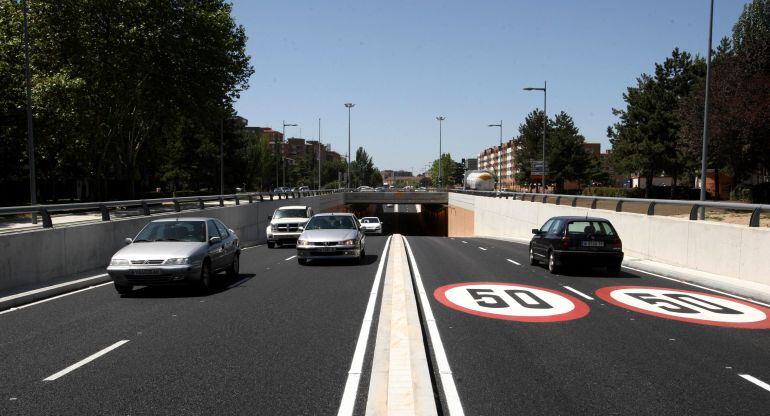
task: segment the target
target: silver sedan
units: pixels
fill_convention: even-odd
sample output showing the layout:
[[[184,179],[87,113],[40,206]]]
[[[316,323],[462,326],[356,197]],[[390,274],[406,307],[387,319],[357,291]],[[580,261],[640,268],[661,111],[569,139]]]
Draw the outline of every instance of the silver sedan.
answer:
[[[352,214],[346,213],[334,213],[332,214],[316,214],[308,222],[297,243],[297,258],[299,263],[303,264],[312,259],[326,259],[333,258],[356,259],[361,263],[365,260],[365,236],[356,217]]]
[[[238,276],[240,249],[239,240],[236,234],[217,219],[209,218],[177,218],[157,220],[148,223],[133,239],[126,238],[127,245],[114,254],[107,269],[118,293],[123,294],[129,293],[136,286],[150,286],[195,283],[208,290],[213,286],[213,274],[225,270],[229,276]]]

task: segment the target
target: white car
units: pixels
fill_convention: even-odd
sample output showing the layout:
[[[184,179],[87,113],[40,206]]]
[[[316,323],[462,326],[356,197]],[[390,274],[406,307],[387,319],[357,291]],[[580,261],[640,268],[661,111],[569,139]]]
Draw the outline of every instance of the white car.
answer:
[[[365,233],[382,234],[382,227],[383,223],[379,219],[378,217],[363,217],[360,221],[361,230]]]
[[[306,224],[313,215],[313,208],[306,206],[284,206],[275,210],[274,214],[268,218],[270,222],[266,229],[267,242],[268,248],[272,248],[276,245],[287,244],[296,244],[297,239],[303,231]]]

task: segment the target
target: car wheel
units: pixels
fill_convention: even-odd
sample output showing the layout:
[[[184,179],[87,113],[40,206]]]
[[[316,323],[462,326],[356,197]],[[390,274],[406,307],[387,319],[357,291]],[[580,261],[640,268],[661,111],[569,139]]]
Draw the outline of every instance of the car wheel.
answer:
[[[534,247],[530,246],[529,253],[529,259],[530,265],[538,265],[539,263],[540,262],[536,259],[535,258],[533,248]]]
[[[549,253],[548,266],[549,272],[553,274],[557,274],[560,268],[556,265],[555,261],[555,257],[553,251],[550,251]]]
[[[362,249],[359,256],[358,261],[359,264],[363,264],[365,262],[366,256],[365,250]]]
[[[233,259],[232,263],[228,269],[227,270],[227,275],[230,277],[234,277],[238,276],[239,272],[239,254],[236,253],[233,257]]]
[[[302,265],[306,265],[307,263],[307,259],[301,258],[299,258],[297,259],[299,264]]]
[[[116,290],[118,294],[125,295],[123,294],[128,294],[133,291],[133,285],[126,285],[115,283],[114,284],[115,290]]]
[[[617,264],[606,265],[607,273],[610,275],[616,276],[620,274],[621,270],[621,263],[617,263]]]
[[[210,266],[210,262],[204,262],[201,269],[201,275],[199,283],[200,288],[205,291],[210,291],[213,285],[213,280]]]
[[[271,249],[275,247],[275,243],[273,242],[267,242],[267,244],[268,248],[272,248]]]

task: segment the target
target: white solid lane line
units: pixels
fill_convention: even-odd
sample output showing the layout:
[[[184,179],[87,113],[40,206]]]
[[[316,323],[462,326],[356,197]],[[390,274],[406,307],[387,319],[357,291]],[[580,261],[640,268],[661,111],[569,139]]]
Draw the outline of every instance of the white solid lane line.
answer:
[[[363,363],[372,322],[372,318],[378,294],[380,282],[382,276],[386,258],[392,237],[389,236],[382,252],[372,288],[370,294],[361,328],[355,349],[351,365],[338,412],[338,416],[351,415],[353,414]]]
[[[522,266],[521,265],[520,263],[515,261],[511,259],[505,259],[509,262],[514,264],[518,266]]]
[[[43,381],[53,381],[82,366],[98,358],[123,345],[130,340],[122,340],[94,354],[44,379]]]
[[[404,236],[404,240],[407,249],[415,283],[419,294],[419,305],[423,312],[425,318],[432,347],[434,352],[448,411],[450,416],[462,416],[464,413],[451,370],[441,339],[436,322],[429,304],[428,299],[415,258],[411,249],[408,239]]]
[[[292,255],[294,256],[291,256],[285,259],[285,261],[288,261],[293,259],[297,256],[296,255]]]
[[[594,298],[588,295],[569,286],[562,286],[566,289],[569,290],[574,293],[588,300],[594,300]]]
[[[111,285],[114,283],[112,281],[92,286],[63,294],[49,298],[44,299],[34,302],[16,307],[12,308],[2,311],[0,311],[0,315],[23,309],[43,303],[57,299],[75,294],[96,288],[107,285]]]
[[[748,374],[738,374],[739,376],[756,385],[768,391],[770,391],[770,384],[764,382]]]
[[[480,247],[478,247],[480,250],[487,251],[487,249],[483,247],[478,246]]]
[[[710,291],[735,298],[750,302],[767,307],[770,307],[770,304],[764,303],[756,300],[711,288],[682,280],[673,278],[655,273],[649,272],[642,270],[626,266],[622,266],[623,268],[637,272],[657,277],[691,286]]]

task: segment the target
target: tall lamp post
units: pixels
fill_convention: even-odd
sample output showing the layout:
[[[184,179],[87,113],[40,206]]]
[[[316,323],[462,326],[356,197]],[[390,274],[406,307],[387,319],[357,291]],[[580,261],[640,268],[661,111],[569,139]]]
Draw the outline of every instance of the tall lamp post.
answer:
[[[321,171],[322,167],[321,158],[321,118],[319,118],[318,121],[318,188],[316,189],[320,190],[322,186],[321,183]]]
[[[488,124],[488,127],[499,127],[500,135],[499,134],[500,146],[500,154],[498,157],[498,192],[502,189],[501,185],[502,175],[502,154],[503,150],[502,139],[502,119],[499,124]]]
[[[30,50],[28,30],[28,6],[26,0],[22,0],[23,20],[23,29],[25,61],[25,81],[27,128],[27,141],[29,164],[29,173],[30,199],[31,205],[37,205],[36,186],[36,177],[33,132],[32,104],[31,101],[31,80],[30,57]],[[37,216],[33,213],[32,218],[33,223],[37,223]]]
[[[544,81],[544,87],[527,87],[523,89],[526,91],[543,91],[544,95],[544,122],[543,133],[542,166],[542,187],[544,194],[546,187],[546,162],[545,149],[547,124],[548,120],[547,115],[547,81]]]
[[[350,190],[351,182],[350,171],[351,163],[351,159],[350,161],[351,155],[351,109],[356,105],[352,103],[346,103],[344,104],[348,111],[349,115],[348,120],[349,121],[348,126],[348,142],[347,165],[347,174],[346,187]]]
[[[712,38],[714,0],[710,1],[710,13],[709,30],[707,56],[707,61],[704,104],[704,116],[703,131],[702,148],[701,175],[700,200],[705,202],[706,198],[707,155],[708,145],[708,114],[709,85],[711,64]],[[701,207],[698,216],[701,221],[705,218],[705,207]]]
[[[437,116],[436,118],[439,122],[439,153],[438,166],[439,170],[438,175],[438,188],[441,189],[442,185],[442,128],[442,123],[446,118],[443,116]]]
[[[279,169],[284,173],[282,186],[285,186],[285,169],[283,165],[284,161],[282,149],[280,149],[277,140],[275,147],[276,151],[276,163],[278,159],[278,152],[281,152],[280,159],[281,164],[280,169],[277,162],[276,164],[276,187],[278,186],[279,180]],[[285,141],[285,128],[288,126],[298,126],[298,124],[287,124],[284,119],[283,123],[282,136],[282,141]]]

